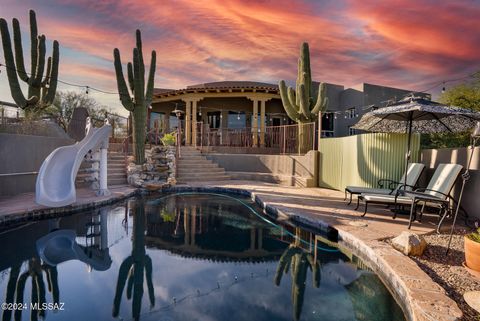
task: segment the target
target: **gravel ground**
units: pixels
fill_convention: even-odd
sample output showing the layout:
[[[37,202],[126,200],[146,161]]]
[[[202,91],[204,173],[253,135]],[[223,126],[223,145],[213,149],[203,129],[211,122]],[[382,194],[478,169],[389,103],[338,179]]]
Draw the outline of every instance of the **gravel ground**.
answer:
[[[448,296],[455,301],[463,312],[465,321],[480,320],[480,313],[469,307],[463,298],[463,294],[468,291],[480,291],[480,279],[473,276],[464,268],[462,264],[465,260],[464,253],[463,235],[469,232],[463,229],[458,229],[454,235],[451,244],[451,249],[448,256],[444,256],[449,238],[449,234],[433,234],[424,236],[428,246],[424,253],[421,257],[412,257],[423,270],[436,282],[444,288]]]

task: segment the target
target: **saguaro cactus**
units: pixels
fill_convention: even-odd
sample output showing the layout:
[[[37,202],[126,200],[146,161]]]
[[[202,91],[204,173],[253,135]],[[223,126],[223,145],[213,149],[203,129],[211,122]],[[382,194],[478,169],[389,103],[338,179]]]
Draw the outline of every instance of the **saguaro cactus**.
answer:
[[[132,299],[132,315],[134,320],[140,320],[141,307],[144,290],[144,278],[146,279],[150,303],[152,308],[155,304],[155,299],[154,288],[152,280],[152,259],[146,254],[145,245],[145,228],[146,220],[144,202],[140,200],[134,202],[133,215],[133,225],[132,248],[131,255],[126,258],[120,265],[114,300],[112,316],[116,318],[119,314],[123,291],[127,284],[126,296],[128,300]]]
[[[154,83],[154,77],[156,66],[156,52],[152,50],[149,75],[145,92],[145,68],[143,59],[141,35],[140,30],[136,30],[136,48],[133,49],[133,65],[130,61],[127,65],[128,81],[132,97],[127,86],[124,78],[120,54],[117,48],[114,49],[114,63],[116,74],[118,90],[122,104],[127,110],[131,112],[133,120],[133,139],[135,163],[139,165],[143,164],[145,160],[145,141],[146,131],[147,109],[151,103],[153,95]]]
[[[307,152],[308,146],[306,146],[307,139],[304,129],[304,124],[308,122],[314,122],[317,115],[327,109],[328,105],[328,99],[326,96],[326,87],[324,83],[320,83],[316,96],[313,87],[311,74],[309,48],[308,43],[302,43],[298,63],[298,73],[296,81],[296,91],[291,87],[287,87],[284,80],[279,81],[279,88],[282,101],[285,110],[288,116],[293,120],[298,123],[299,138],[299,153]],[[321,125],[321,120],[318,121]]]
[[[57,85],[59,58],[59,44],[55,39],[53,42],[53,51],[52,56],[47,58],[47,67],[45,77],[43,78],[45,66],[46,46],[46,39],[45,35],[38,36],[36,17],[34,10],[30,10],[31,63],[31,71],[27,74],[24,63],[23,52],[20,27],[19,22],[15,17],[12,21],[13,29],[13,41],[15,52],[15,57],[12,50],[12,44],[6,19],[0,18],[0,29],[8,79],[12,97],[18,106],[28,112],[29,111],[43,108],[51,105],[55,97]],[[28,92],[27,97],[23,94],[18,77],[28,85]]]

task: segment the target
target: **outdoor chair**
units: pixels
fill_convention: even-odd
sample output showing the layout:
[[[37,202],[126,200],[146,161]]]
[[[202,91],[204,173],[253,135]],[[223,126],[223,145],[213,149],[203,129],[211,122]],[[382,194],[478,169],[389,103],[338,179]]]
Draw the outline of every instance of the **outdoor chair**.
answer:
[[[426,188],[420,188],[413,190],[405,190],[401,187],[397,189],[395,195],[375,194],[362,194],[357,198],[365,203],[365,208],[362,217],[366,215],[369,203],[392,205],[397,209],[399,205],[406,206],[410,205],[410,215],[408,228],[410,229],[413,219],[416,218],[416,209],[418,204],[422,205],[420,213],[420,220],[426,207],[432,207],[439,210],[440,220],[437,229],[437,233],[444,219],[449,212],[451,202],[456,203],[450,193],[463,167],[457,164],[439,164]],[[394,211],[393,218],[396,218],[396,211]]]
[[[395,195],[397,190],[401,186],[403,187],[405,183],[405,172],[400,180],[396,181],[388,179],[380,179],[377,183],[380,188],[374,188],[354,186],[347,186],[345,189],[345,201],[347,198],[347,193],[349,193],[350,197],[348,205],[351,204],[353,195],[370,194],[380,194]],[[418,180],[425,167],[425,165],[421,163],[411,163],[408,168],[406,185],[408,190],[412,190],[413,187],[416,186]],[[356,210],[359,206],[359,201],[357,197],[357,205]]]

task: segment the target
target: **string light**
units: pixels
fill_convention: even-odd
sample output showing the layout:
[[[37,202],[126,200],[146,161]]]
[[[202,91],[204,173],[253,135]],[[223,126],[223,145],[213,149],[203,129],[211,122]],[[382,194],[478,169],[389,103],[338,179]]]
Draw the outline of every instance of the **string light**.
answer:
[[[87,85],[85,85],[77,84],[65,81],[58,78],[57,77],[57,82],[65,85],[85,89],[85,93],[89,95],[90,91],[95,91],[104,94],[112,95],[127,96],[130,100],[130,95],[125,95],[118,92],[114,92],[101,89]],[[10,67],[9,67],[3,63],[0,63],[0,69],[1,67],[9,68],[18,72],[18,69]],[[47,82],[50,83],[48,78],[50,77],[46,76]],[[30,76],[31,76],[31,73],[25,73]],[[47,83],[47,88],[49,88],[48,84]],[[1,68],[0,70],[0,74],[1,72]]]

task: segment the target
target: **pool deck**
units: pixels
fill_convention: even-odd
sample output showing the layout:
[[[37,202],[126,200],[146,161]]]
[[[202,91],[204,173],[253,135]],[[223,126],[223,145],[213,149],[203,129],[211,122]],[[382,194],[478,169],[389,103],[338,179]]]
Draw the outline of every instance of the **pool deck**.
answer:
[[[431,320],[440,321],[461,319],[462,313],[454,301],[447,297],[443,288],[429,278],[427,274],[420,269],[414,261],[392,248],[384,239],[398,235],[403,231],[407,231],[408,218],[402,215],[393,221],[390,212],[381,206],[369,206],[369,211],[365,218],[360,217],[361,212],[355,210],[353,205],[348,206],[343,199],[343,192],[319,188],[306,188],[290,187],[260,182],[231,180],[229,181],[192,183],[187,185],[177,185],[189,187],[238,189],[249,191],[260,205],[274,208],[278,211],[279,219],[288,219],[294,217],[300,217],[312,223],[323,221],[339,231],[340,244],[354,250],[383,280],[399,299],[409,320]],[[34,193],[21,194],[17,196],[0,198],[0,224],[40,217],[70,213],[101,206],[135,195],[137,189],[125,185],[109,187],[113,195],[106,197],[96,197],[93,191],[88,189],[77,189],[77,202],[69,206],[55,209],[37,205],[34,201]],[[414,222],[410,231],[420,234],[431,233],[435,230],[439,217],[426,216],[421,222]]]

